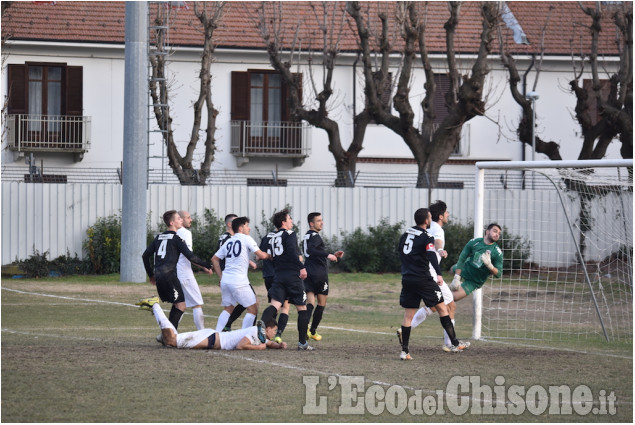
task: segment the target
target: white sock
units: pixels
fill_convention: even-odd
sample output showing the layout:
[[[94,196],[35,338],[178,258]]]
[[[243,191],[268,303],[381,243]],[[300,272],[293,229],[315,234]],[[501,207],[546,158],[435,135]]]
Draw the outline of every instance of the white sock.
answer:
[[[249,327],[254,326],[254,321],[256,317],[256,315],[250,313],[246,313],[243,320],[242,325],[242,329],[248,328]]]
[[[223,328],[225,327],[230,316],[230,313],[225,310],[223,310],[219,316],[216,327],[216,332],[222,332]]]
[[[447,346],[451,346],[452,344],[452,343],[446,331],[444,329],[444,344]],[[452,321],[453,327],[455,323],[455,321],[453,318]]]
[[[411,327],[414,328],[416,327],[424,321],[429,313],[429,312],[428,308],[424,306],[417,311],[413,317]]]
[[[175,328],[166,316],[159,303],[156,303],[152,306],[152,310],[156,320],[161,329],[171,328],[177,333]]]
[[[204,317],[203,312],[201,307],[196,307],[192,309],[193,319],[197,330],[200,330],[205,328],[204,323]]]

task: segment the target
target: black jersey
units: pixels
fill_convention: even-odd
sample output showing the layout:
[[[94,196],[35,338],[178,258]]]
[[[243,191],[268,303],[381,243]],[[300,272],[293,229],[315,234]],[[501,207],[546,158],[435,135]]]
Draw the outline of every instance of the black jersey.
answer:
[[[262,272],[263,278],[267,278],[275,276],[275,272],[272,260],[262,260]],[[272,232],[266,235],[266,236],[262,238],[259,246],[260,250],[267,253],[271,255],[271,248],[269,242],[274,233]]]
[[[299,271],[304,268],[303,263],[299,260],[299,256],[297,242],[297,234],[292,230],[281,229],[277,232],[272,234],[269,240],[270,250],[270,254],[273,258],[272,260],[276,274],[286,272],[297,272],[299,275]]]
[[[432,265],[438,273],[440,272],[438,264],[434,242],[434,238],[427,233],[423,228],[416,226],[410,228],[401,236],[398,247],[401,263],[401,274],[405,276],[413,276],[432,279],[430,271],[430,265]]]
[[[211,268],[211,264],[199,258],[189,249],[184,241],[173,231],[166,231],[156,236],[152,243],[149,245],[142,255],[144,266],[149,277],[153,277],[155,274],[160,277],[173,273],[176,274],[176,265],[181,253],[191,262],[206,268]],[[154,271],[150,263],[150,258],[154,253]]]
[[[217,251],[233,236],[228,232],[224,232],[219,238],[218,242]],[[225,260],[224,258],[220,260],[220,264],[221,270],[222,272],[225,268]]]
[[[305,264],[308,276],[326,280],[328,273],[328,263],[327,258],[329,254],[326,251],[324,242],[319,233],[313,230],[308,230],[303,239],[303,244],[305,259]]]

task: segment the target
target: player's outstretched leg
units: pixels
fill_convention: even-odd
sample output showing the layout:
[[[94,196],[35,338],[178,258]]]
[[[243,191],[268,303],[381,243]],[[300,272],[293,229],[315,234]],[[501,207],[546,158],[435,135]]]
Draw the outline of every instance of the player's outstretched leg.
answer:
[[[240,304],[237,304],[234,308],[234,309],[230,315],[223,329],[222,330],[223,332],[230,331],[233,324],[242,314],[246,309],[245,307]]]
[[[451,320],[449,316],[440,317],[441,324],[444,329],[448,335],[453,345],[450,347],[450,351],[454,353],[461,352],[468,348],[470,346],[470,342],[465,341],[461,341],[456,338],[454,327]]]

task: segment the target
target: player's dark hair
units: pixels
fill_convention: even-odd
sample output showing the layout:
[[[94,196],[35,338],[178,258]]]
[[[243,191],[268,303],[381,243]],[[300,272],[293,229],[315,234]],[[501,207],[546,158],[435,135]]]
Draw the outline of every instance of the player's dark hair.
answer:
[[[420,208],[415,212],[414,217],[415,223],[418,227],[424,224],[428,216],[429,210],[428,208]]]
[[[276,229],[280,229],[282,225],[282,224],[286,219],[287,215],[289,215],[289,210],[285,208],[285,209],[282,210],[275,213],[272,217],[272,221]]]
[[[230,223],[234,218],[239,217],[235,214],[229,214],[225,216],[224,221],[226,225]]]
[[[502,231],[502,227],[498,224],[494,222],[495,223],[490,223],[488,226],[486,230],[490,230],[494,227],[498,227],[500,231]]]
[[[166,211],[163,215],[163,220],[167,227],[168,226],[169,227],[170,226],[170,222],[174,221],[173,220],[174,215],[178,213],[177,212],[176,210],[168,210],[170,211]]]
[[[266,329],[267,328],[271,328],[279,326],[276,320],[272,318],[273,319],[269,319],[265,324]]]
[[[319,212],[313,212],[309,214],[308,215],[307,220],[309,224],[311,224],[315,218],[320,216],[323,215]]]
[[[444,201],[438,200],[437,201],[429,206],[429,209],[432,217],[432,221],[437,222],[440,218],[440,216],[444,215],[447,210],[447,205]]]
[[[237,217],[233,219],[232,224],[232,229],[234,233],[238,233],[240,227],[250,222],[248,217]]]

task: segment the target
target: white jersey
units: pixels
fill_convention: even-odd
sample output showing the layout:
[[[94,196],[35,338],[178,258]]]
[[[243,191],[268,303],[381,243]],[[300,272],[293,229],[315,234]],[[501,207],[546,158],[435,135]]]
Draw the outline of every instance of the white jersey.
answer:
[[[249,259],[251,254],[260,250],[259,246],[251,236],[240,233],[237,233],[229,239],[214,255],[221,259],[225,259],[225,268],[222,274],[221,284],[242,285],[249,285],[248,277]]]
[[[180,254],[177,264],[177,275],[181,281],[182,280],[189,277],[193,277],[193,273],[190,261],[182,254]],[[176,234],[181,237],[186,244],[190,251],[192,251],[192,232],[182,226],[181,228],[177,230]]]
[[[445,243],[444,229],[436,222],[432,222],[429,227],[428,232],[434,239],[442,241],[441,247],[436,249],[444,249]],[[440,265],[441,259],[441,255],[437,252],[437,258]]]
[[[245,337],[247,337],[252,345],[257,345],[261,344],[258,338],[258,326],[252,326],[247,328],[237,330],[229,332],[221,332],[216,334],[216,337],[219,338],[221,350],[234,350],[237,346],[240,341]]]

